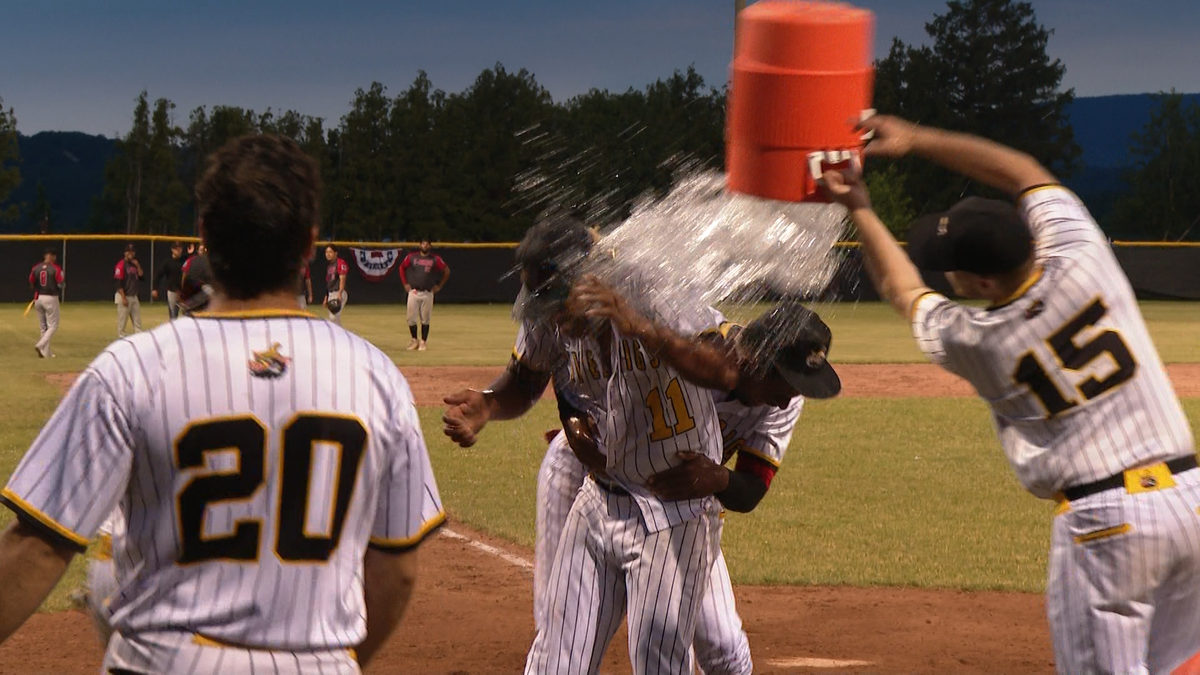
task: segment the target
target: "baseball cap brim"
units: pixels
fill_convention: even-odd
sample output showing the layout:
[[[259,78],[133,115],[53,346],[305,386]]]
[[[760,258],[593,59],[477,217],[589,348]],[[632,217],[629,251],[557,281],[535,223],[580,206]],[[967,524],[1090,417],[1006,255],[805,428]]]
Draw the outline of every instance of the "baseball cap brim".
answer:
[[[809,399],[827,399],[836,397],[842,389],[840,378],[832,366],[828,361],[824,361],[820,367],[806,373],[802,373],[777,364],[775,366],[781,377],[802,396]]]
[[[947,212],[924,215],[913,222],[907,235],[907,252],[914,265],[923,270],[937,272],[954,271],[953,253],[949,237],[937,236],[938,228],[943,219],[948,216]]]

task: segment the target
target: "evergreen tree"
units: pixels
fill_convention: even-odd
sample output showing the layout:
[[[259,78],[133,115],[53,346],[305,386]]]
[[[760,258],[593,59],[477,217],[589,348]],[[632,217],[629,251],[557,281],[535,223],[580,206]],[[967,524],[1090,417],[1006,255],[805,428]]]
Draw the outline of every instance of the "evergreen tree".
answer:
[[[3,108],[3,99],[0,99],[0,222],[17,220],[19,213],[17,205],[13,204],[5,205],[12,193],[19,185],[21,181],[21,177],[19,168],[20,158],[18,143],[17,121],[14,111],[11,107],[6,112]]]
[[[884,113],[894,114],[928,125],[976,134],[1030,153],[1061,176],[1069,175],[1079,153],[1065,112],[1075,93],[1059,88],[1066,67],[1057,59],[1051,61],[1046,50],[1051,31],[1038,24],[1031,3],[1008,0],[949,0],[946,11],[925,26],[932,46],[915,48],[895,39],[888,55],[877,64],[875,107]],[[966,194],[986,190],[925,161],[906,159],[899,163],[908,192],[918,213],[944,209]]]

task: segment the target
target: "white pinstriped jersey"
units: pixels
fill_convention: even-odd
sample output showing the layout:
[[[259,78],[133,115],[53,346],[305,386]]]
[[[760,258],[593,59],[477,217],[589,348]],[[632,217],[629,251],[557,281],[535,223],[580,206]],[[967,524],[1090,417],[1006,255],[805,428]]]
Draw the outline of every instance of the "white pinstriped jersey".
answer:
[[[782,463],[803,407],[804,399],[801,395],[794,397],[786,408],[781,408],[765,405],[749,407],[724,392],[713,392],[714,399],[723,441],[723,463],[727,463],[736,454],[742,452],[758,457],[777,467]]]
[[[608,476],[629,491],[637,503],[649,532],[655,532],[692,519],[712,507],[712,498],[665,502],[653,495],[644,485],[648,477],[679,464],[677,453],[683,449],[701,453],[718,462],[721,458],[719,426],[711,393],[683,379],[674,369],[647,353],[639,342],[613,332],[612,349],[607,362],[594,338],[572,338],[548,326],[522,324],[514,352],[526,366],[544,372],[553,372],[565,358],[571,375],[566,387],[591,402],[599,430],[598,445],[607,458]],[[686,318],[673,317],[670,327],[684,334],[698,333],[717,324],[705,314],[688,323]]]
[[[991,408],[994,423],[1003,448],[1022,485],[1036,496],[1050,499],[1065,488],[1096,481],[1140,465],[1194,453],[1191,429],[1147,330],[1131,286],[1102,232],[1079,200],[1063,187],[1051,186],[1031,190],[1022,196],[1018,205],[1036,241],[1036,258],[1044,272],[1013,301],[992,309],[967,308],[933,292],[919,299],[914,308],[913,331],[921,349],[936,363],[968,380]]]
[[[255,648],[298,651],[354,648],[366,635],[362,561],[368,543],[388,550],[412,547],[445,519],[409,386],[389,358],[366,341],[334,325],[302,313],[266,312],[235,316],[182,319],[111,345],[83,372],[18,467],[2,495],[17,510],[79,546],[85,545],[116,505],[127,523],[127,534],[113,541],[119,588],[109,607],[114,628],[123,634],[186,630],[216,640]]]

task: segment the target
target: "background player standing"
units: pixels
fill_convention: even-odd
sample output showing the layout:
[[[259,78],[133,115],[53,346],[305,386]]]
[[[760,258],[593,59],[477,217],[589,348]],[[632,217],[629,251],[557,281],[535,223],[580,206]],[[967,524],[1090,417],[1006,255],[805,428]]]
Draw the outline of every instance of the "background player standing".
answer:
[[[1106,239],[1082,203],[1031,156],[977,137],[918,126],[893,117],[871,117],[861,125],[876,135],[865,149],[867,156],[899,157],[913,153],[1017,197],[1017,205],[973,197],[915,223],[908,238],[912,263],[873,211],[861,177],[851,172],[825,174],[826,191],[850,210],[872,277],[881,295],[910,322],[919,347],[934,363],[968,380],[989,405],[1000,442],[1021,484],[1035,496],[1060,502],[1053,524],[1046,598],[1057,667],[1061,673],[1168,673],[1190,660],[1192,673],[1200,666],[1200,483],[1191,429],[1147,330],[1131,286]],[[945,274],[958,295],[990,302],[986,309],[962,305],[928,289],[915,265]]]
[[[212,156],[197,189],[201,236],[207,243],[216,290],[210,313],[113,343],[83,372],[24,457],[0,497],[19,517],[0,537],[0,642],[7,638],[37,608],[114,507],[120,507],[127,533],[114,539],[118,589],[106,604],[114,632],[105,654],[105,673],[356,673],[373,657],[404,612],[416,575],[415,546],[445,520],[409,386],[388,357],[364,340],[295,309],[295,284],[313,248],[319,181],[316,164],[294,141],[273,135],[234,139]],[[194,357],[206,345],[222,344],[198,363]]]
[[[195,254],[189,257],[185,262],[182,269],[181,288],[179,299],[179,307],[184,314],[190,315],[203,311],[208,305],[214,293],[213,284],[213,277],[205,245],[201,243],[196,249]]]
[[[159,286],[164,284],[166,289],[169,318],[174,320],[179,314],[178,299],[182,281],[184,260],[183,255],[183,245],[181,241],[174,241],[171,247],[171,256],[162,263],[153,280],[151,295],[152,299],[157,299],[159,295]]]
[[[349,270],[348,263],[338,256],[338,248],[333,244],[329,244],[325,250],[325,256],[328,263],[326,274],[327,293],[322,305],[328,310],[328,319],[341,326],[341,314],[348,299],[348,295],[346,291],[346,281]]]
[[[135,333],[141,331],[139,290],[144,273],[136,257],[136,247],[130,242],[126,247],[122,260],[117,263],[114,272],[114,279],[116,283],[116,291],[115,300],[118,315],[117,322],[117,333],[120,338],[126,337],[128,324],[132,320]]]
[[[420,242],[419,252],[409,253],[399,266],[399,273],[407,295],[407,321],[412,339],[407,350],[425,350],[430,330],[431,314],[435,296],[447,282],[450,276],[450,269],[440,256],[432,253],[430,240],[425,239]],[[421,332],[418,338],[418,322]]]
[[[312,304],[313,299],[311,275],[308,263],[306,263],[303,268],[298,288],[297,301],[301,309],[306,309],[308,305]]]
[[[43,261],[32,268],[29,278],[29,282],[35,295],[34,303],[40,324],[40,337],[35,346],[38,356],[43,358],[55,356],[50,347],[50,342],[58,327],[60,311],[59,302],[62,290],[65,284],[64,270],[56,264],[56,251],[48,247],[44,252]]]

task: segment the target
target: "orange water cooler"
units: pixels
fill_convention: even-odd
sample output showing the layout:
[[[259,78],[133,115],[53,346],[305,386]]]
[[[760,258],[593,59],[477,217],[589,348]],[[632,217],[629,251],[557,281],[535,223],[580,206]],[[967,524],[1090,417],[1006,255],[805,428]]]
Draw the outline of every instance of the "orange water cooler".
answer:
[[[827,202],[818,191],[814,179],[825,168],[848,166],[858,161],[863,139],[854,126],[871,107],[874,72],[872,61],[874,17],[871,12],[839,2],[811,2],[788,0],[761,0],[740,11],[727,112],[726,167],[729,190],[771,199],[795,202]]]

